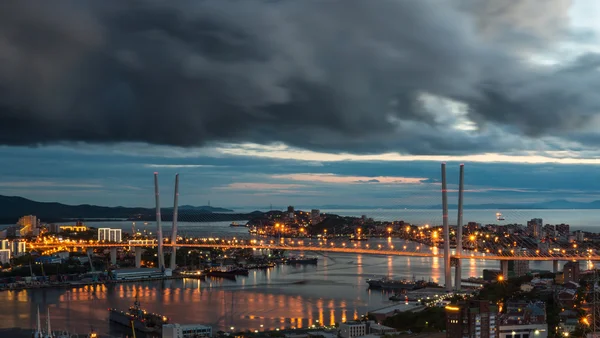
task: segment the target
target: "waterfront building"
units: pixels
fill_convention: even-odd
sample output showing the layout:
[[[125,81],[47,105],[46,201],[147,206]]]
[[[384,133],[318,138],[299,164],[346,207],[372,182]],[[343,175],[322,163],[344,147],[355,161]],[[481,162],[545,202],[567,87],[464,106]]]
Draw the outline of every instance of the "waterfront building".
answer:
[[[11,250],[7,249],[0,249],[0,263],[2,264],[6,264],[10,262],[11,254]]]
[[[101,242],[121,242],[122,240],[122,233],[121,229],[102,228],[98,228],[98,241]]]
[[[367,334],[367,323],[363,322],[350,321],[339,324],[339,333],[340,337],[345,338],[359,337]]]
[[[208,337],[212,337],[212,327],[210,326],[194,324],[183,325],[181,324],[166,324],[162,326],[162,338],[185,338]]]
[[[496,338],[497,330],[497,325],[496,320],[498,313],[498,307],[492,304],[488,301],[478,300],[471,300],[464,302],[460,302],[457,304],[446,306],[446,337],[451,338],[473,337],[486,338]]]
[[[110,271],[114,280],[130,280],[149,279],[160,278],[172,275],[172,271],[169,269],[162,270],[157,268],[132,268],[128,269],[119,269]]]
[[[563,270],[564,276],[564,283],[573,282],[574,282],[578,283],[580,279],[580,263],[577,261],[573,261],[565,263]]]

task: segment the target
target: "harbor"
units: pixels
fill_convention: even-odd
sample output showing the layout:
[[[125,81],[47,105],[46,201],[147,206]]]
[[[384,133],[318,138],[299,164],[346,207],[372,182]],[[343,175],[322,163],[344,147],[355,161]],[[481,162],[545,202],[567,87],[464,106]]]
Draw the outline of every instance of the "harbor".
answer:
[[[351,320],[371,311],[397,304],[388,298],[394,293],[369,289],[366,280],[375,276],[392,276],[399,279],[421,279],[430,276],[434,280],[439,280],[441,273],[441,259],[370,256],[351,254],[330,254],[320,257],[317,265],[294,265],[280,264],[270,269],[250,270],[248,276],[239,276],[234,280],[208,277],[204,279],[186,278],[128,283],[103,284],[56,289],[52,288],[0,292],[0,301],[6,311],[0,314],[0,327],[35,327],[35,311],[39,305],[41,309],[50,308],[53,318],[54,327],[80,333],[86,332],[92,325],[100,335],[113,335],[119,338],[131,332],[121,324],[110,324],[107,308],[125,310],[129,308],[137,296],[143,308],[150,312],[159,313],[179,323],[200,323],[212,326],[214,331],[232,332],[231,327],[236,331],[306,328],[314,324],[333,325],[344,320]],[[495,267],[495,262],[472,260],[463,266],[465,275],[482,273],[483,269]],[[422,295],[427,289],[414,290]],[[29,314],[24,316],[13,315],[18,312]]]

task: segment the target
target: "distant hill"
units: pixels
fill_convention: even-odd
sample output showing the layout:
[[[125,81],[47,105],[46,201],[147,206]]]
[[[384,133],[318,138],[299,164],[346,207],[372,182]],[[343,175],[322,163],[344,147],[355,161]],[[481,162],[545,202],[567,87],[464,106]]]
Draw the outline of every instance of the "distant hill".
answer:
[[[69,205],[53,202],[39,202],[20,197],[0,195],[0,222],[5,223],[15,223],[20,216],[32,214],[37,216],[44,221],[50,221],[68,219],[118,218],[150,219],[155,216],[155,209],[151,208],[131,207],[110,207],[91,205],[86,204],[80,205]],[[222,208],[207,206],[194,206],[184,205],[179,208],[179,213],[181,216],[203,214],[207,216],[215,213],[214,218],[219,218],[216,213],[232,213],[233,210]],[[164,219],[172,219],[172,207],[170,208],[160,208]]]

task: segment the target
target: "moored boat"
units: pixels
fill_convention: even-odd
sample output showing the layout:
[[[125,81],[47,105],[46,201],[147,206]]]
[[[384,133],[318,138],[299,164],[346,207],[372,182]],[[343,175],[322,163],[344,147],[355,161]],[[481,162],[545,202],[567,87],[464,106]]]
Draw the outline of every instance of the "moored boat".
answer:
[[[297,256],[299,257],[291,257],[286,260],[286,264],[317,264],[319,258],[313,257]]]
[[[169,321],[167,317],[162,315],[148,312],[141,308],[140,304],[136,297],[134,304],[126,311],[122,311],[113,308],[109,309],[109,321],[117,323],[128,327],[132,327],[136,330],[146,333],[157,333],[161,332],[163,324],[167,324]]]

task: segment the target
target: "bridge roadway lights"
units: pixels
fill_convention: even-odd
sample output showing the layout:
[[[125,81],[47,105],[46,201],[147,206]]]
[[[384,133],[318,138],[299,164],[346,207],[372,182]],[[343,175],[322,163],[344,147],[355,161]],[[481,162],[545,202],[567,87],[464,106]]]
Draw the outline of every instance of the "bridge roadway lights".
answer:
[[[135,247],[135,266],[136,268],[140,268],[141,266],[141,257],[143,250],[141,247]]]
[[[509,261],[507,260],[501,260],[500,263],[500,267],[501,273],[504,279],[504,280],[508,280],[508,269]]]
[[[117,261],[117,248],[115,247],[111,247],[110,250],[110,255],[111,263],[112,265],[116,265]]]
[[[558,260],[553,260],[553,273],[557,273],[559,268],[558,267]]]

